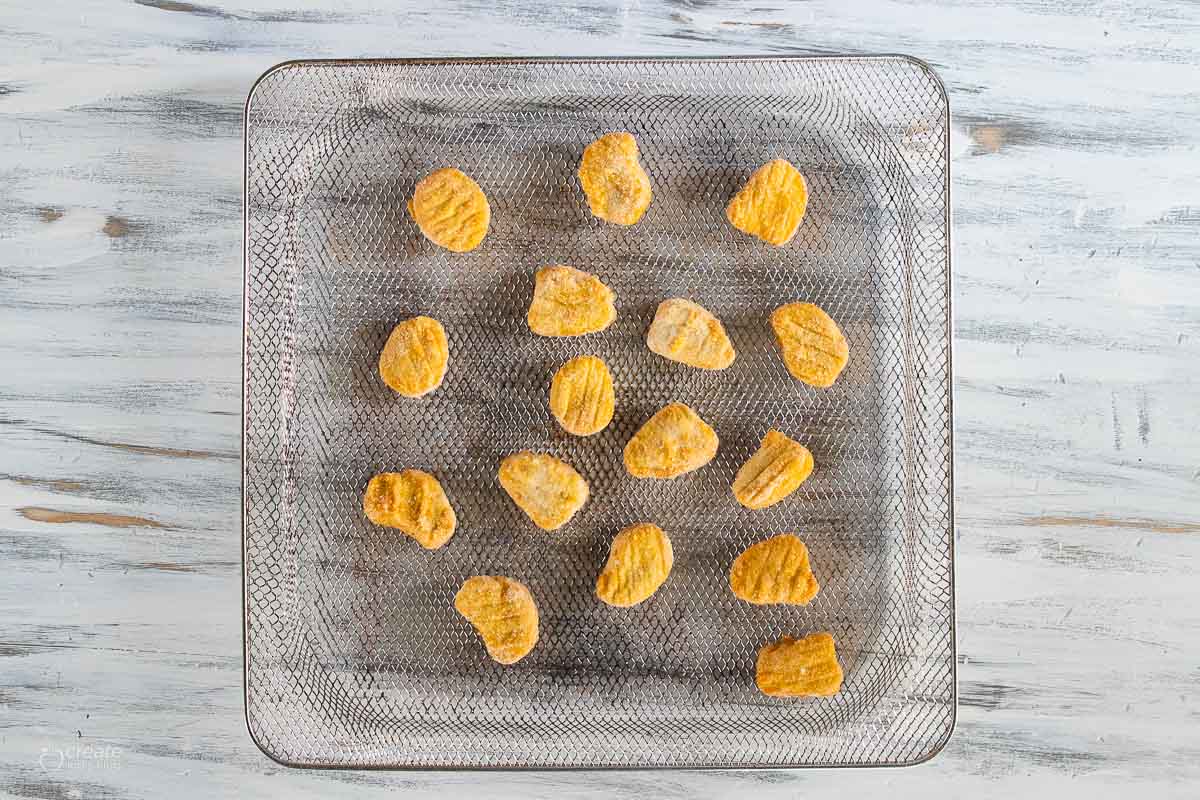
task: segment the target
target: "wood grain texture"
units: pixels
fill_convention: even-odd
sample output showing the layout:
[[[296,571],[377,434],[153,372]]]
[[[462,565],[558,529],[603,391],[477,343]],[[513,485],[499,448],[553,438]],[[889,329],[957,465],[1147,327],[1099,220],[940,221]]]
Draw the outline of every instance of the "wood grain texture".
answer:
[[[140,0],[136,2],[0,3],[0,423],[0,793],[14,797],[366,797],[477,794],[504,797],[856,796],[885,791],[890,797],[1189,797],[1200,780],[1200,466],[1200,126],[1200,8],[1192,3],[971,2],[759,3],[509,0],[448,6],[351,0],[259,5]],[[957,735],[933,763],[901,771],[597,773],[402,773],[295,771],[267,761],[246,735],[242,712],[239,533],[241,114],[246,91],[261,72],[284,58],[344,56],[713,54],[907,52],[930,60],[948,84],[953,111],[960,714]],[[141,519],[163,527],[113,523]]]

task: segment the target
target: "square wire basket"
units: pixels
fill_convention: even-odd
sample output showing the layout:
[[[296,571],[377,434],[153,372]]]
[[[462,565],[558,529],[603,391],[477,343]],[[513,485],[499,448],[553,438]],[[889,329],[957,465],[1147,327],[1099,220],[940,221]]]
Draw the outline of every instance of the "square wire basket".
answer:
[[[251,734],[265,753],[286,764],[331,767],[735,767],[908,764],[930,757],[947,741],[955,719],[947,97],[937,77],[921,61],[892,57],[677,59],[489,59],[290,62],[265,73],[248,97],[246,116],[243,501],[246,713]],[[506,574],[528,583],[540,607],[542,637],[533,652],[515,666],[494,665],[451,601],[461,581],[473,574]],[[458,513],[459,531],[445,548],[432,552],[363,518],[360,496],[371,474],[410,466],[438,475]],[[612,129],[634,132],[656,197],[642,222],[625,229],[592,218],[574,175],[583,146]],[[564,262],[598,274],[616,292],[619,318],[601,334],[561,341],[533,336],[524,321],[537,267]],[[671,481],[634,480],[622,468],[621,449],[640,424],[669,401],[687,402],[718,431],[721,450],[706,468]],[[474,253],[452,254],[425,241],[404,206],[417,179],[446,164],[462,168],[482,185],[494,211],[489,235]],[[551,452],[574,465],[591,483],[592,499],[570,524],[553,534],[536,530],[502,492],[495,475],[501,457],[524,448]],[[777,156],[794,162],[810,182],[809,212],[790,246],[772,248],[734,230],[724,218],[725,203],[756,167]],[[732,558],[755,541],[789,530],[806,540],[822,590],[808,607],[759,607],[738,601],[727,588]],[[834,388],[816,391],[791,379],[776,352],[766,316],[793,299],[817,302],[840,323],[850,343],[850,364]],[[846,675],[842,691],[832,698],[783,700],[760,695],[753,682],[756,651],[779,636],[831,631]],[[609,608],[594,597],[594,581],[618,529],[651,520],[669,532],[677,558],[671,577],[652,599],[633,609]],[[393,324],[417,313],[435,316],[449,332],[451,365],[442,388],[419,402],[399,398],[376,375],[377,356]],[[722,373],[692,369],[649,353],[643,336],[659,300],[693,298],[723,319],[739,355]],[[582,352],[603,356],[616,379],[617,416],[602,434],[578,439],[562,432],[547,409],[548,381],[559,364]],[[731,498],[730,480],[770,426],[808,445],[817,470],[790,500],[762,512],[743,509]]]

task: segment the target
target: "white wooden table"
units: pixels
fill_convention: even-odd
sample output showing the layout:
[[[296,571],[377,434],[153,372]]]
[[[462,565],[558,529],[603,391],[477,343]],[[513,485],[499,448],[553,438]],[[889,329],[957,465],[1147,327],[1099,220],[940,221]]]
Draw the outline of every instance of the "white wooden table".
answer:
[[[4,0],[0,19],[0,794],[30,798],[221,797],[443,796],[448,792],[507,797],[734,796],[1043,797],[1195,797],[1200,790],[1200,136],[1200,5],[1052,2],[945,4],[932,0],[875,3],[589,2],[562,8],[550,0],[505,0],[430,11],[425,4],[340,0],[254,9],[179,0],[30,3]],[[933,763],[903,770],[765,772],[405,773],[297,771],[279,767],[256,750],[243,724],[239,513],[242,103],[255,76],[284,58],[341,56],[818,53],[907,52],[932,62],[950,88],[953,115],[960,711],[957,735]]]

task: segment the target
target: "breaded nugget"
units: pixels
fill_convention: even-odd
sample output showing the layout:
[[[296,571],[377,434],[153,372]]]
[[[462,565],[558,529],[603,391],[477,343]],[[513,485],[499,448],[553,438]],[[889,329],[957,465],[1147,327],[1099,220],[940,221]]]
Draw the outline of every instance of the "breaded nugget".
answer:
[[[482,639],[491,658],[501,664],[513,664],[528,654],[536,644],[539,634],[539,620],[537,606],[527,585],[505,576],[474,576],[467,579],[456,594],[454,604],[457,611],[470,622]]]
[[[770,319],[781,355],[788,370],[794,378],[815,387],[826,388],[833,384],[848,362],[849,348],[844,335],[836,323],[819,307],[810,303],[796,302],[779,307],[772,314]]]
[[[697,469],[711,461],[717,452],[719,441],[716,432],[690,408],[682,403],[672,403],[660,410],[639,429],[626,445],[623,456],[627,471],[635,477],[672,478]]]
[[[807,185],[801,173],[790,163],[782,158],[767,163],[755,171],[743,188],[733,197],[726,210],[727,217],[733,226],[772,245],[781,246],[789,242],[796,232],[804,215],[808,197]]]
[[[775,697],[828,696],[838,693],[844,676],[837,659],[833,636],[821,631],[798,640],[785,636],[759,650],[756,668],[756,684],[762,693]]]
[[[553,414],[563,428],[570,433],[581,436],[588,436],[603,430],[612,419],[615,407],[615,394],[611,375],[604,361],[596,356],[586,355],[568,360],[555,374],[552,380],[549,398],[549,405]]]
[[[438,321],[426,316],[418,316],[398,324],[391,333],[379,357],[379,373],[386,384],[404,396],[414,398],[430,393],[441,385],[448,365],[448,343],[444,329]]]
[[[413,196],[408,204],[408,210],[424,235],[436,245],[455,252],[466,252],[476,248],[487,233],[490,222],[490,208],[487,198],[477,183],[463,172],[454,168],[444,168],[434,171],[416,184]]]
[[[363,497],[363,511],[373,524],[400,529],[426,549],[439,549],[453,536],[456,526],[456,515],[439,482],[431,475],[420,470],[408,469],[400,473],[380,473],[371,478]]]
[[[578,171],[578,175],[593,215],[606,221],[622,225],[632,225],[642,218],[653,198],[649,178],[639,162],[638,147],[634,136],[626,132],[613,132],[603,136],[586,147]]]
[[[517,505],[543,530],[552,531],[566,524],[588,499],[590,489],[585,479],[570,465],[548,454],[525,451],[506,457],[501,463],[498,474],[500,484]]]
[[[528,325],[535,334],[551,337],[577,336],[602,331],[612,324],[616,317],[613,291],[596,276],[569,266],[559,265],[544,267],[537,272],[533,298],[527,314]]]
[[[768,507],[784,499],[798,488],[809,476],[813,470],[814,460],[807,448],[777,430],[771,429],[764,436],[756,453],[740,468],[733,481],[732,490],[737,501],[746,508],[761,509]]]
[[[734,361],[736,354],[731,342],[720,320],[705,308],[691,301],[681,298],[673,298],[660,303],[646,337],[647,345],[651,351],[666,358],[699,368],[715,370],[725,369]]]
[[[606,604],[619,607],[627,607],[639,604],[654,594],[667,578],[673,565],[673,552],[670,540],[658,526],[648,523],[641,523],[625,529],[616,535],[611,545],[609,558],[596,583],[597,596]]]
[[[776,604],[805,605],[819,592],[819,584],[811,570],[807,548],[801,540],[792,533],[778,535],[750,546],[734,560],[730,572],[730,588],[739,599],[758,605]]]

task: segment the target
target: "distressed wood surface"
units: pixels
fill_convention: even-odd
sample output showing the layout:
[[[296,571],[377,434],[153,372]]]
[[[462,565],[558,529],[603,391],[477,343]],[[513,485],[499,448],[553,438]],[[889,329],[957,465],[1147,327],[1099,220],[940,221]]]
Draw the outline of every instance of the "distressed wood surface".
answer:
[[[722,796],[798,797],[886,792],[889,797],[1194,797],[1200,778],[1200,275],[1200,5],[1030,0],[1014,4],[936,2],[586,2],[562,7],[548,0],[504,0],[428,10],[426,3],[327,2],[257,7],[162,0],[0,4],[0,627],[0,794],[32,798],[219,797],[444,796],[448,792],[507,797]],[[244,731],[241,673],[239,495],[242,103],[254,78],[277,61],[296,57],[533,54],[580,55],[907,52],[932,62],[950,89],[953,114],[960,712],[957,735],[934,762],[906,770],[622,773],[387,773],[288,770],[262,756]]]

